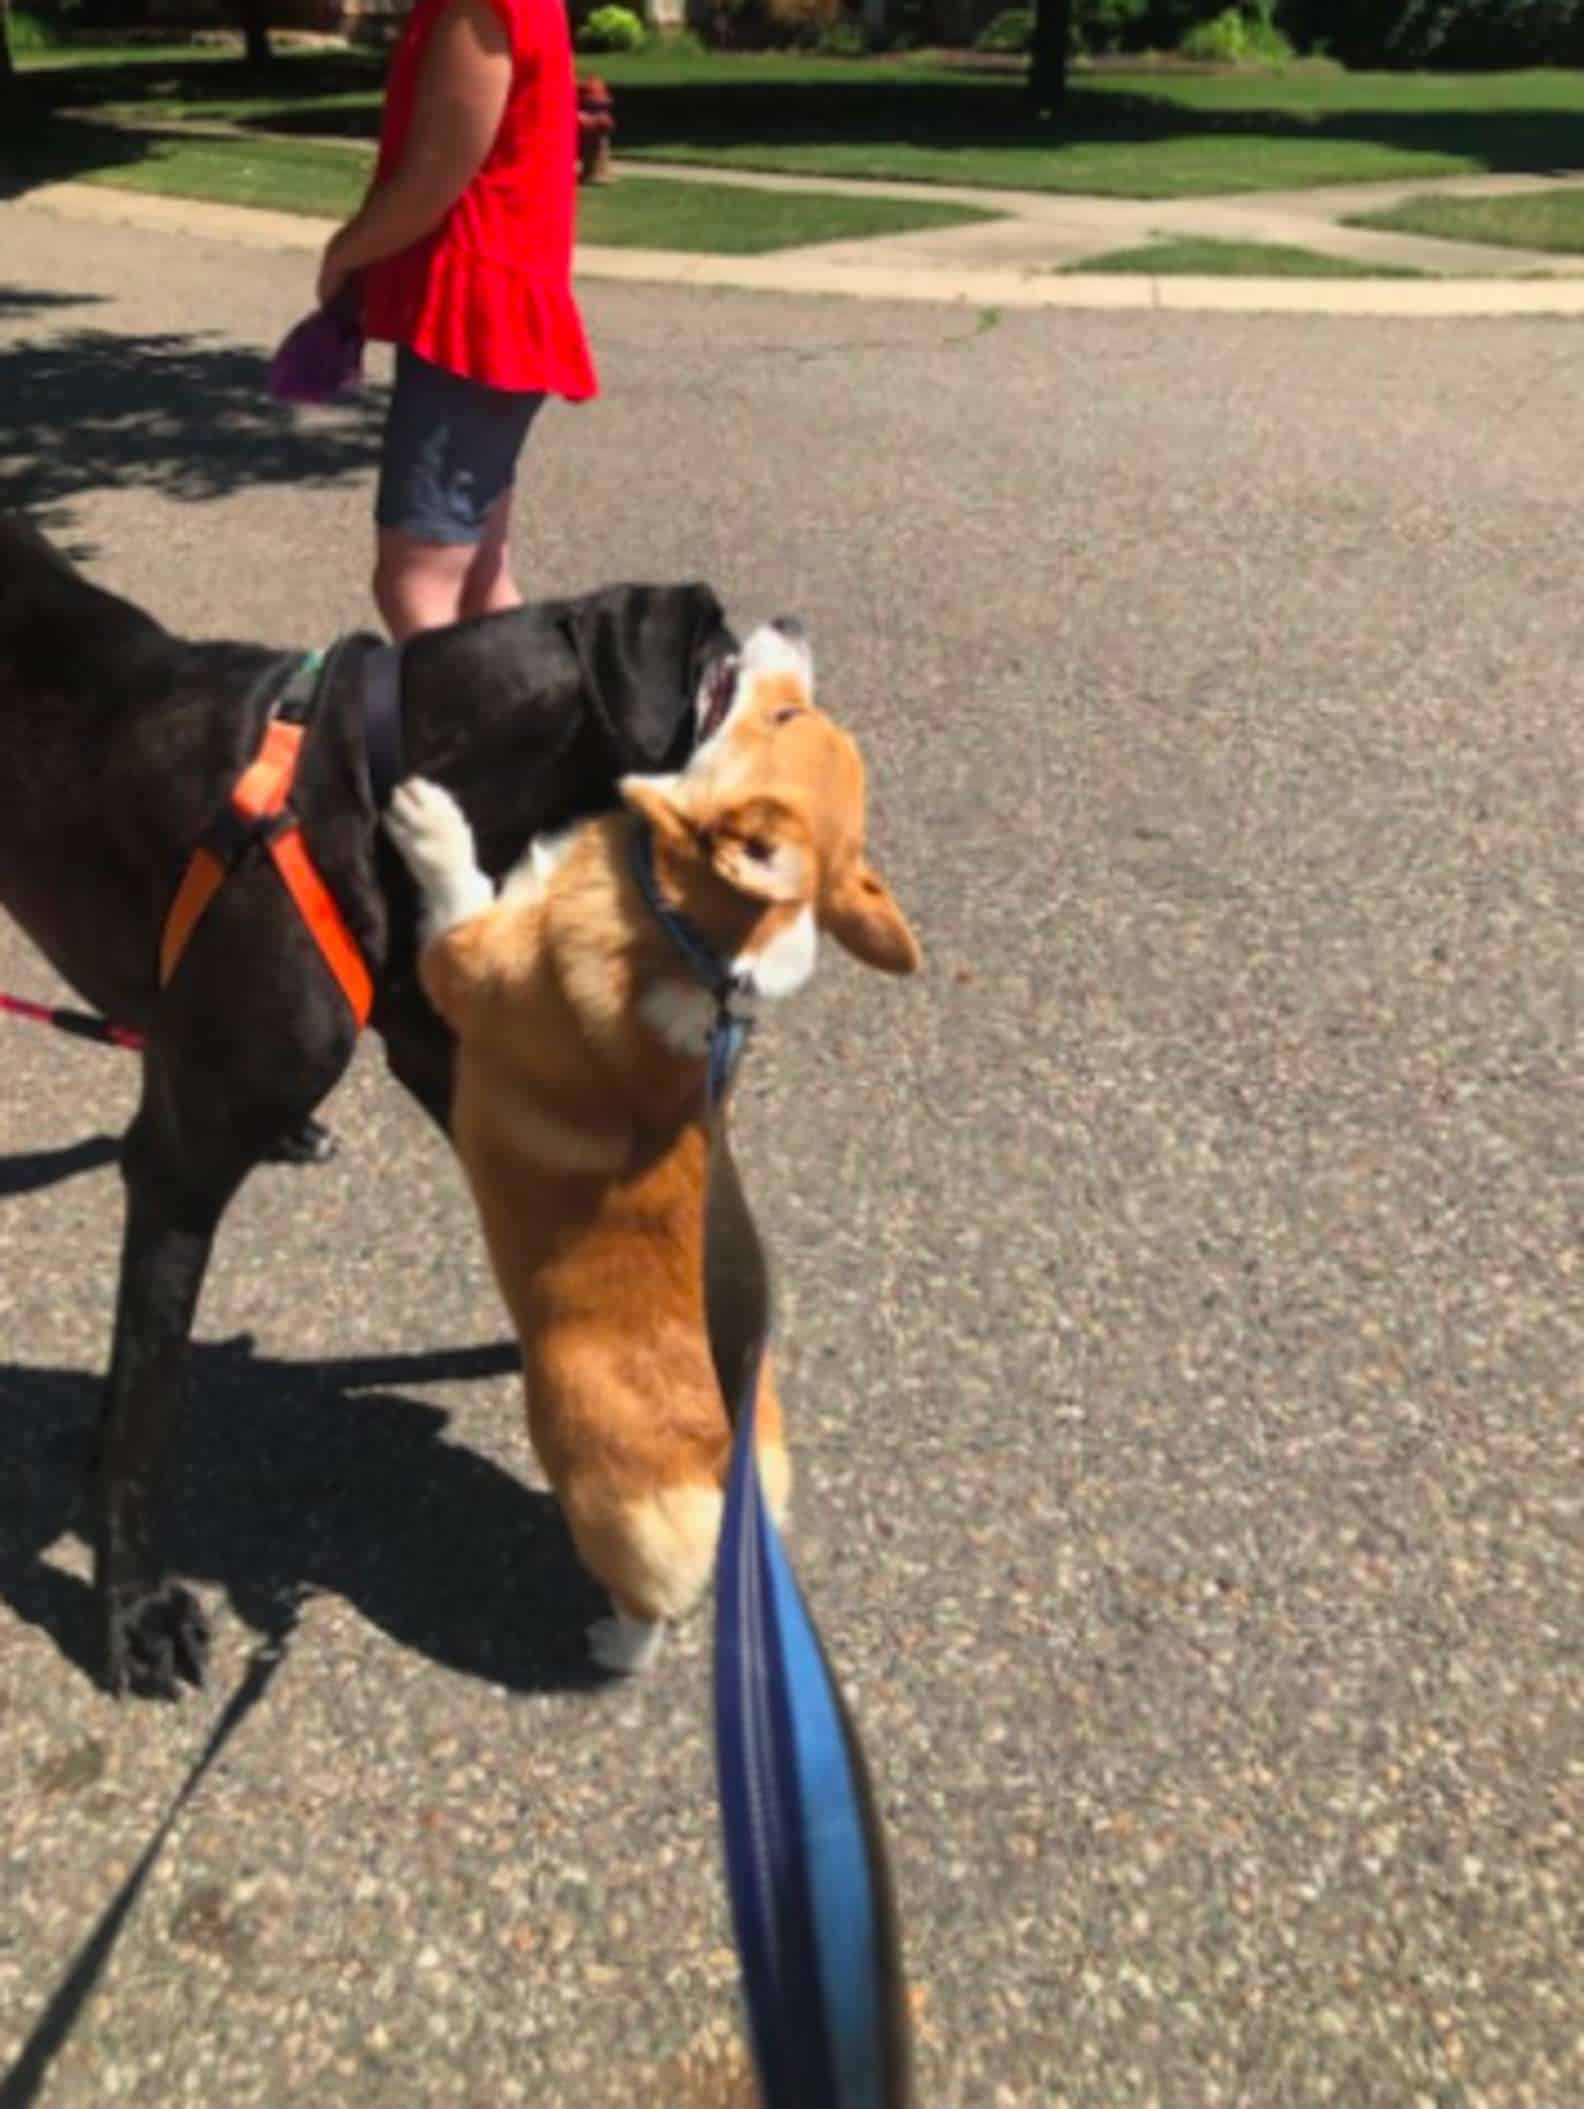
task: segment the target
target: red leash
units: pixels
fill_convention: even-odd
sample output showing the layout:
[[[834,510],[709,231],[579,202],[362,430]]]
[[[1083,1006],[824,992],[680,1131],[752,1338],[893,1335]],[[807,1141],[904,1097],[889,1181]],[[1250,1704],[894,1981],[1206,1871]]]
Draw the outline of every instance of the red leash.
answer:
[[[134,1051],[142,1049],[145,1044],[144,1036],[133,1029],[122,1027],[94,1014],[64,1008],[44,1005],[0,992],[0,1012],[50,1025],[73,1036]]]

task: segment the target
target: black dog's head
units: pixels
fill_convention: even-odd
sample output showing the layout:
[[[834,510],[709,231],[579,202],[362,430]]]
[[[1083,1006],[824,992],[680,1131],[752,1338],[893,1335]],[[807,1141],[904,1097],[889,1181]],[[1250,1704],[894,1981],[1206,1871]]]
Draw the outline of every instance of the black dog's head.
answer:
[[[530,837],[614,804],[616,780],[627,774],[663,772],[681,766],[696,743],[698,701],[713,665],[737,649],[717,596],[703,583],[617,585],[419,634],[403,650],[404,771],[426,775],[450,788],[470,818],[485,868],[497,876],[519,857]]]
[[[584,696],[607,741],[613,761],[629,753],[642,753],[653,758],[637,766],[646,773],[679,767],[691,751],[697,732],[697,703],[711,665],[737,649],[715,592],[701,582],[667,586],[630,585],[606,589],[559,605],[561,626],[582,671]]]

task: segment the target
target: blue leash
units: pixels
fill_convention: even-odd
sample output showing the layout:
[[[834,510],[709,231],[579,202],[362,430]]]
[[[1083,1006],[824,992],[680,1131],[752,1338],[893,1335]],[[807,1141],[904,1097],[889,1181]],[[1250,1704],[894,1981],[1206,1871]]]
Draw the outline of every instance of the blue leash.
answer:
[[[857,1732],[764,1498],[756,1461],[755,1427],[760,1374],[770,1330],[771,1292],[767,1259],[728,1143],[725,1102],[751,1023],[730,1009],[738,984],[698,930],[658,890],[648,829],[639,824],[632,853],[635,878],[652,911],[717,1005],[709,1060],[710,1164],[705,1237],[705,1299],[712,1356],[736,1432],[717,1559],[714,1641],[714,1724],[726,1870],[754,2054],[766,2109],[907,2109],[911,2094],[900,1942],[883,1834]]]
[[[717,1566],[715,1634],[715,1734],[727,1876],[757,2064],[767,2109],[902,2109],[909,2099],[906,2034],[897,1929],[881,1829],[856,1731],[763,1497],[754,1460],[754,1391],[748,1391],[740,1409]]]

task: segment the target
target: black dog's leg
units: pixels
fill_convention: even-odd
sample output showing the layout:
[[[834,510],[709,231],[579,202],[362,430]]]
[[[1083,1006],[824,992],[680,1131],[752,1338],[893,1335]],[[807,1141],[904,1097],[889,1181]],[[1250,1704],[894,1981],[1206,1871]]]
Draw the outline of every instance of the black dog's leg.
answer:
[[[430,1004],[414,973],[390,976],[378,995],[370,1022],[382,1037],[388,1070],[449,1137],[453,1071],[454,1042],[450,1031]]]
[[[127,1136],[123,1161],[127,1208],[112,1357],[101,1421],[96,1585],[104,1628],[106,1678],[112,1692],[174,1698],[182,1681],[202,1683],[208,1647],[207,1621],[195,1597],[165,1574],[158,1546],[160,1509],[174,1444],[186,1416],[188,1342],[217,1223],[248,1167],[232,1164],[204,1179],[175,1166],[146,1105]]]
[[[175,1697],[182,1682],[202,1683],[208,1646],[207,1623],[194,1596],[167,1575],[160,1542],[161,1509],[176,1442],[186,1418],[189,1337],[216,1230],[230,1199],[280,1135],[301,1122],[335,1081],[353,1049],[355,1030],[334,985],[305,982],[293,1033],[284,1033],[268,1008],[272,979],[260,975],[217,1011],[197,975],[174,990],[207,1028],[172,1010],[171,1031],[145,1056],[143,1100],[122,1148],[126,1217],[112,1356],[100,1427],[96,1592],[103,1626],[107,1682],[118,1693]],[[242,880],[237,880],[232,902],[242,907]]]
[[[337,1145],[334,1135],[311,1114],[282,1134],[272,1145],[266,1156],[270,1162],[307,1166],[328,1163],[337,1153]]]

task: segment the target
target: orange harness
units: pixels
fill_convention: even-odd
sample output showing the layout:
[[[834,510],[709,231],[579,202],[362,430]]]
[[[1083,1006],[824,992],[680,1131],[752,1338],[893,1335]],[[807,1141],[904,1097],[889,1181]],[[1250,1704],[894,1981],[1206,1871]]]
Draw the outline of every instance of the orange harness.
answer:
[[[374,992],[370,972],[337,904],[311,858],[290,797],[305,737],[305,725],[272,713],[258,754],[233,787],[229,800],[195,847],[165,921],[160,948],[159,975],[162,988],[170,981],[199,922],[227,876],[253,842],[263,842],[300,915],[347,1000],[360,1030],[367,1020]],[[310,708],[317,689],[321,655],[313,654],[300,663],[276,709]]]

